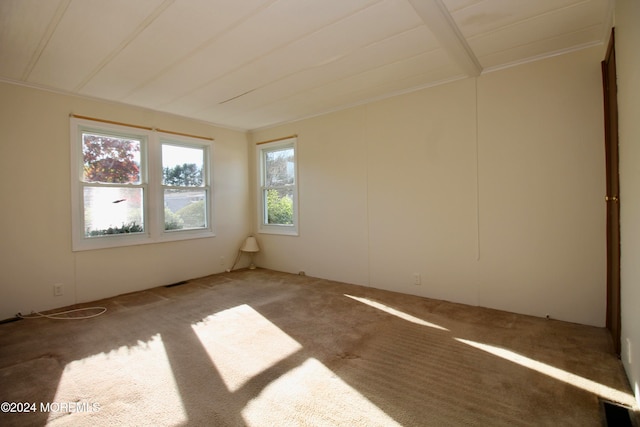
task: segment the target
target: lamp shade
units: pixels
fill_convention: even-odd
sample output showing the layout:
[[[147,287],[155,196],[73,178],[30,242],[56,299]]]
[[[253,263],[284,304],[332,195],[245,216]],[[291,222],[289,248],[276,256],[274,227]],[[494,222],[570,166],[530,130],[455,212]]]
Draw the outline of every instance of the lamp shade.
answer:
[[[246,252],[259,252],[260,249],[258,245],[257,241],[254,236],[249,236],[245,241],[242,247],[241,246],[241,251]]]

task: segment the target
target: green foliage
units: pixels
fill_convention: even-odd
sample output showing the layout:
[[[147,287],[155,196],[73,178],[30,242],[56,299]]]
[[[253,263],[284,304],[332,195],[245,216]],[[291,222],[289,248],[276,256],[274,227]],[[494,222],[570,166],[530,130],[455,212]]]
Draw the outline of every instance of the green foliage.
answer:
[[[110,227],[106,229],[98,230],[92,230],[87,234],[92,237],[108,235],[119,234],[139,233],[144,231],[144,228],[134,222],[131,222],[127,224],[123,223],[121,227]]]
[[[284,196],[280,196],[277,190],[271,188],[267,193],[267,208],[268,224],[284,224],[286,225],[293,224],[293,201],[290,197]]]
[[[205,215],[205,204],[204,200],[199,200],[201,201],[194,202],[178,210],[176,213],[183,221],[184,227],[189,228],[202,228],[206,226]]]
[[[178,215],[169,209],[165,207],[164,214],[165,226],[165,230],[173,230],[182,229],[184,226],[184,222],[182,218]]]
[[[202,170],[195,164],[191,163],[189,164],[185,163],[182,165],[177,165],[172,168],[167,167],[163,168],[163,181],[165,185],[174,186],[201,186],[203,182]]]

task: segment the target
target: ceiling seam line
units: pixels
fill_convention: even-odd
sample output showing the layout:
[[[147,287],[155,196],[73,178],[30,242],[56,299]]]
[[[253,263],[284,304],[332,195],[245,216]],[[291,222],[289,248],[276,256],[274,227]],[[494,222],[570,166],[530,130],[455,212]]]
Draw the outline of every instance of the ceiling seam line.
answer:
[[[598,46],[603,44],[602,40],[583,43],[582,45],[572,46],[564,49],[560,49],[553,52],[546,52],[539,55],[518,60],[507,63],[489,67],[483,69],[482,75],[489,73],[506,69],[522,65],[563,55]]]
[[[129,98],[148,84],[157,80],[168,72],[168,71],[192,57],[212,44],[225,34],[243,23],[255,15],[278,1],[279,0],[272,0],[267,4],[262,6],[258,9],[238,19],[215,35],[206,40],[201,43],[194,49],[180,57],[170,64],[166,66],[152,77],[132,88],[124,95],[119,98],[121,100]]]
[[[355,78],[360,75],[367,73],[407,61],[416,59],[421,56],[428,55],[443,49],[439,46],[438,48],[423,52],[401,59],[389,62],[372,68],[368,68],[364,71],[357,72],[346,77],[343,77],[337,80],[333,79],[329,82],[316,85],[303,89],[306,91],[314,91],[331,84]],[[271,101],[258,107],[248,109],[238,113],[234,113],[225,117],[231,118],[243,113],[258,111],[276,103],[293,98],[300,93],[295,93],[281,97],[274,101]],[[198,111],[196,114],[205,111],[206,109]],[[408,88],[409,92],[413,92],[413,90]],[[423,87],[416,89],[420,91]]]
[[[180,99],[199,91],[210,84],[238,71],[238,70],[255,62],[262,58],[272,54],[277,51],[293,44],[304,38],[305,38],[325,29],[355,15],[380,3],[384,0],[378,0],[373,3],[355,10],[328,24],[322,26],[299,37],[292,41],[282,44],[263,54],[259,57],[243,63],[235,68],[209,80],[195,88],[185,94],[181,95],[159,105],[159,108],[165,107],[175,102]]]
[[[320,68],[335,62],[339,61],[352,54],[353,52],[363,50],[381,43],[385,41],[399,36],[422,27],[423,24],[395,34],[382,40],[370,43],[367,45],[353,49],[336,59],[321,65],[315,65],[292,72],[260,85],[236,96],[200,109],[194,112],[195,115],[211,108],[216,105],[220,105],[234,100],[243,96],[259,90],[289,78],[303,72]],[[406,60],[414,58],[418,56],[431,53],[441,49],[441,47],[437,47],[406,57],[402,59],[386,63],[375,67],[370,70],[372,70]],[[286,97],[282,98],[278,100],[286,99]],[[357,75],[358,73],[349,76]]]
[[[93,71],[88,74],[74,89],[74,91],[79,92],[105,67],[117,56],[150,25],[168,8],[173,4],[175,0],[164,0],[164,2],[159,6],[138,25],[134,31],[133,31],[95,67]]]
[[[483,55],[483,59],[495,55],[534,45],[538,43],[543,43],[562,37],[574,35],[584,31],[587,31],[599,26],[599,24],[595,24],[588,27],[585,27],[578,30],[549,37],[517,45],[502,49]],[[556,51],[575,50],[579,50],[587,46],[592,46],[603,43],[601,40],[595,40],[586,42],[581,45],[573,45],[569,48],[560,49],[552,52],[545,51],[545,54],[541,55],[543,57],[550,56],[554,56]],[[527,57],[527,59],[536,58],[539,56],[535,56],[533,57]]]
[[[507,30],[513,27],[516,27],[521,25],[548,15],[552,15],[565,10],[580,6],[586,3],[589,0],[583,0],[583,1],[552,10],[549,10],[521,20],[507,24],[498,28],[481,33],[469,36],[467,40],[474,40],[503,31]]]
[[[22,79],[27,82],[29,78],[44,51],[48,45],[60,22],[70,4],[71,0],[61,0],[48,26],[31,58],[24,71]]]
[[[393,92],[386,95],[382,95],[345,105],[346,106],[333,107],[318,113],[305,114],[296,118],[285,120],[271,124],[248,129],[248,132],[256,132],[274,128],[280,126],[293,123],[304,120],[358,107],[367,105],[372,103],[399,96],[446,84],[469,78],[468,76],[464,75],[458,76],[446,79],[442,79],[435,82],[426,84],[419,86]]]

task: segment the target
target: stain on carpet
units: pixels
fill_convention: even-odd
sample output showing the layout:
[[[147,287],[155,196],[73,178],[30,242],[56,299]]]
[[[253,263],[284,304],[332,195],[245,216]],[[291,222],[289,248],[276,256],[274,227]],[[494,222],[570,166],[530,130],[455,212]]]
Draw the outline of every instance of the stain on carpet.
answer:
[[[361,356],[353,353],[347,352],[342,352],[344,353],[340,353],[336,354],[336,357],[340,359],[348,359],[346,360],[353,359],[357,359],[361,358]]]
[[[160,302],[169,301],[168,299],[161,296],[156,293],[152,292],[136,292],[138,293],[127,294],[118,296],[114,299],[114,303],[124,307],[131,308],[148,305]]]

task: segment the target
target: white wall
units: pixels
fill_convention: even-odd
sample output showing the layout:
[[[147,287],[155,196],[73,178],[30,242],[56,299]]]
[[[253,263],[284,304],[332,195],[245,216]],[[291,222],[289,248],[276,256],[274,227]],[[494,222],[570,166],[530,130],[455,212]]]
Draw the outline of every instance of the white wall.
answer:
[[[640,251],[640,30],[640,3],[636,0],[617,0],[615,17],[616,23],[616,60],[618,80],[620,179],[621,237],[621,280],[622,360],[638,402],[640,404],[640,263],[638,255]]]
[[[26,313],[60,307],[79,302],[85,302],[219,272],[229,268],[243,239],[251,228],[248,189],[247,141],[244,133],[226,130],[177,117],[111,103],[106,103],[13,85],[0,83],[0,194],[1,198],[0,221],[3,227],[0,243],[0,320],[12,317],[18,312]],[[213,189],[215,205],[214,218],[216,237],[203,239],[112,249],[78,252],[71,252],[70,152],[69,113],[214,137]],[[54,298],[52,286],[56,283],[63,283],[65,295]],[[221,265],[219,257],[225,257],[225,266]]]
[[[602,48],[596,47],[440,86],[335,113],[255,132],[250,136],[253,142],[298,134],[300,202],[300,237],[258,234],[263,249],[255,260],[264,267],[316,276],[453,301],[600,326],[605,323],[605,237],[603,119],[600,68]],[[422,285],[413,285],[415,272],[422,275]]]
[[[255,258],[259,266],[296,273],[303,270],[309,275],[354,283],[368,284],[368,268],[367,174],[366,141],[363,134],[365,118],[362,109],[344,111],[336,115],[321,117],[291,126],[285,126],[271,132],[264,132],[254,141],[258,142],[270,139],[267,135],[287,136],[298,132],[299,194],[301,199],[299,216],[304,219],[300,222],[299,237],[276,235],[257,235],[262,250]],[[255,146],[251,145],[250,164],[256,170]],[[256,177],[252,172],[251,182],[255,187]],[[255,211],[255,194],[254,190],[253,205]]]
[[[602,48],[598,47],[489,74],[481,78],[478,82],[480,195],[480,305],[524,313],[601,326],[605,324],[606,304],[606,215],[604,202],[605,178],[602,84],[601,71]]]

